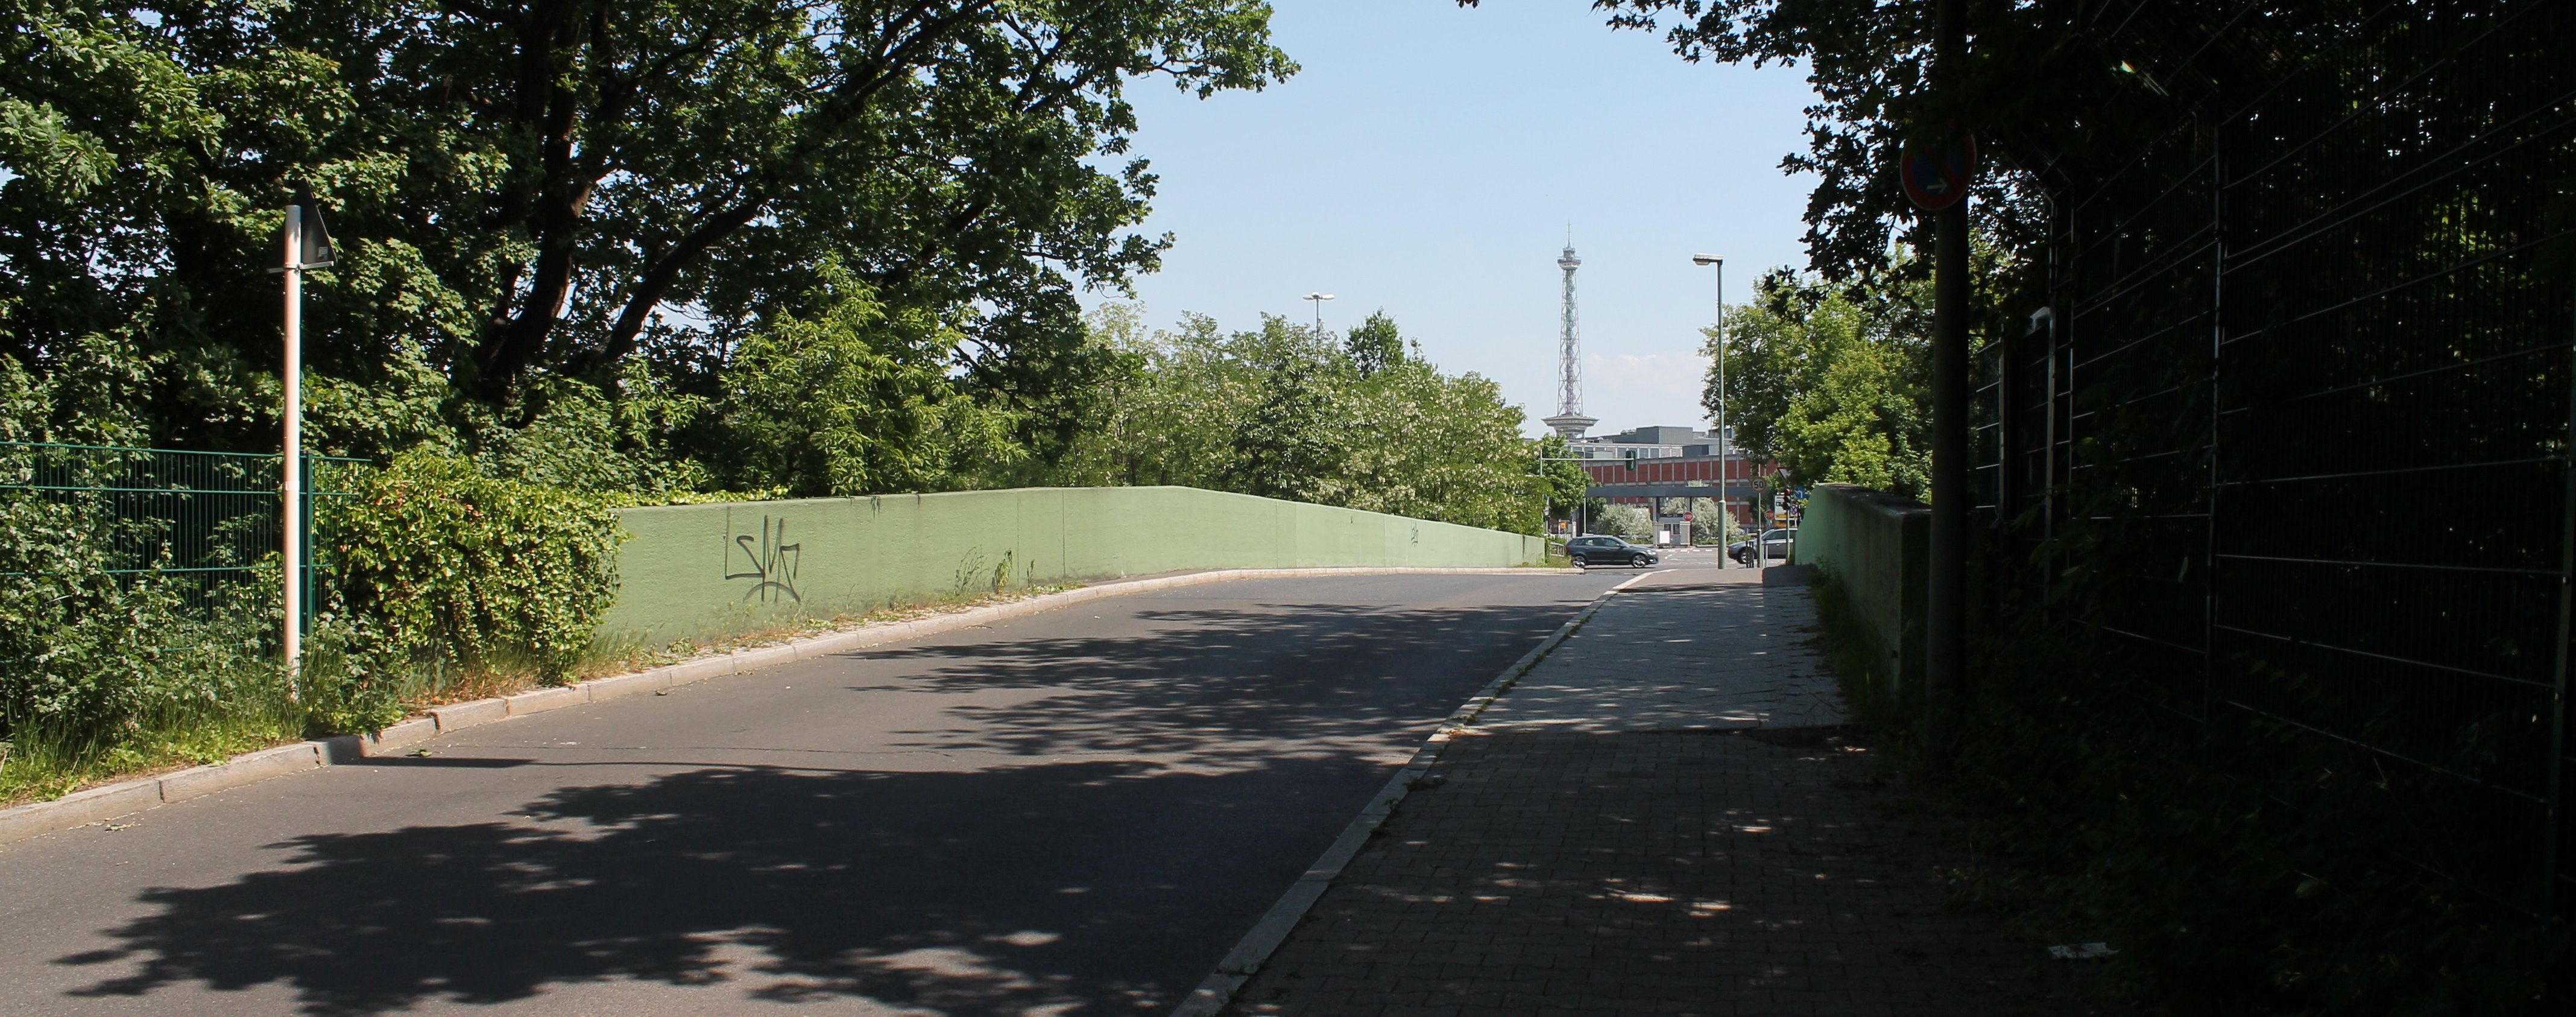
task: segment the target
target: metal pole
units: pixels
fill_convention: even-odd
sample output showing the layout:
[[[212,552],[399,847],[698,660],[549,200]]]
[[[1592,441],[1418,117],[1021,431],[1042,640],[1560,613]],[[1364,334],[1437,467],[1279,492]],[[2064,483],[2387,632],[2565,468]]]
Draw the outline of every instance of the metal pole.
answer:
[[[283,657],[290,699],[295,695],[300,659],[303,602],[301,538],[302,523],[300,450],[301,378],[300,324],[302,217],[301,204],[290,204],[285,211],[284,248],[284,425],[282,471],[284,596]]]
[[[1334,299],[1334,295],[1313,291],[1304,298],[1310,301],[1314,306],[1315,317],[1313,334],[1318,343],[1322,343],[1322,337],[1320,321],[1320,308],[1323,301]]]
[[[1731,455],[1727,418],[1724,352],[1725,322],[1723,307],[1723,260],[1716,263],[1716,292],[1715,357],[1719,397],[1717,426],[1719,442],[1719,531],[1721,552],[1718,569],[1728,568],[1731,562],[1725,553],[1726,540],[1732,520],[1729,498],[1732,485]]]
[[[1926,629],[1927,645],[1924,741],[1929,761],[1936,770],[1945,769],[1950,758],[1960,696],[1965,679],[1967,571],[1970,502],[1968,457],[1968,311],[1969,223],[1965,198],[1935,213],[1935,299],[1932,356],[1931,510]],[[1955,102],[1966,49],[1964,0],[1936,0],[1935,82],[1945,102]]]

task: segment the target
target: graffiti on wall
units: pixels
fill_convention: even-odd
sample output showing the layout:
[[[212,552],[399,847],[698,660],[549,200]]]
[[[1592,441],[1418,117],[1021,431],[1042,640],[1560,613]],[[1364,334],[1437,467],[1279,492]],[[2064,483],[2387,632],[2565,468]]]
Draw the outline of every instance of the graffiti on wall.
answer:
[[[786,543],[786,520],[763,515],[757,533],[730,533],[725,578],[728,582],[747,579],[754,581],[741,598],[746,601],[802,603],[797,581],[801,560],[801,543]],[[728,516],[728,531],[733,530]]]

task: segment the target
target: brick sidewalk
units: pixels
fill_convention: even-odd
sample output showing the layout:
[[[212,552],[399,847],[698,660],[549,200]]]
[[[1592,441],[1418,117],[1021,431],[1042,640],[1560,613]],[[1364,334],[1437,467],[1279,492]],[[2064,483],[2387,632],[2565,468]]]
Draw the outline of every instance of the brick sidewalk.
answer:
[[[1868,781],[1863,750],[1845,738],[1829,680],[1803,645],[1811,620],[1804,589],[1641,587],[1618,596],[1444,751],[1427,778],[1237,997],[1235,1012],[1253,1014],[1540,1014],[1864,1015],[2078,1013],[2069,972],[2032,945],[2003,939],[1983,916],[1953,908],[1943,875],[1964,859],[1937,824],[1904,819]],[[1661,645],[1686,652],[1639,655]]]

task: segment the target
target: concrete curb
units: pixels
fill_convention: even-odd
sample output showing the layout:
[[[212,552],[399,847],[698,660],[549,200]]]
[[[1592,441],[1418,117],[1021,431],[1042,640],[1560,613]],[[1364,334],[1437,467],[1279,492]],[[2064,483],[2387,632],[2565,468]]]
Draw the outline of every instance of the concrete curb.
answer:
[[[1405,765],[1376,793],[1338,837],[1220,961],[1216,969],[1172,1012],[1172,1017],[1213,1017],[1224,1012],[1245,983],[1264,965],[1414,787],[1428,772],[1453,736],[1467,727],[1531,669],[1585,624],[1614,596],[1659,570],[1640,573],[1606,591],[1472,695],[1446,719]]]
[[[0,846],[63,830],[70,830],[305,770],[396,754],[441,735],[514,717],[642,694],[799,660],[914,639],[1114,596],[1242,579],[1343,575],[1577,575],[1576,569],[1375,567],[1339,568],[1231,569],[1104,583],[983,608],[794,640],[785,644],[741,650],[607,678],[439,707],[371,734],[338,736],[245,753],[220,763],[100,786],[53,800],[0,809]]]

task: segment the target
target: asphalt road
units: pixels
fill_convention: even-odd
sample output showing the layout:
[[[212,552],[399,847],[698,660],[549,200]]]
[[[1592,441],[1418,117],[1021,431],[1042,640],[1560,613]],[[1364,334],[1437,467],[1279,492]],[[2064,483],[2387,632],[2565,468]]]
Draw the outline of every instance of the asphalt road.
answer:
[[[323,769],[147,812],[123,829],[85,828],[0,849],[0,1013],[358,1014],[396,1011],[646,1015],[775,1011],[793,1003],[843,1013],[1067,1015],[1163,1013],[1190,990],[1448,711],[1628,570],[1574,576],[1375,576],[1236,581],[1108,599],[972,630],[476,728],[430,743],[431,755]]]

